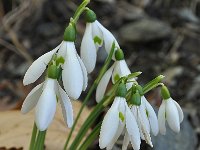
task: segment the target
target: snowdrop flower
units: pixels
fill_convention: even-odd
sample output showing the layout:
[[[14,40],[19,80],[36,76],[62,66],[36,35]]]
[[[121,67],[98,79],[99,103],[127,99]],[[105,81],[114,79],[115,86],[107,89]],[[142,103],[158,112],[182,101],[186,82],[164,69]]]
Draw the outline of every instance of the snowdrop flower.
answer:
[[[174,132],[178,133],[180,130],[180,124],[183,120],[184,117],[183,112],[181,108],[178,103],[171,98],[168,90],[166,86],[162,86],[161,93],[164,100],[163,100],[158,112],[158,121],[159,125],[160,133],[164,135],[166,134],[166,129],[165,122],[166,120],[169,126]]]
[[[22,106],[21,111],[23,114],[27,113],[35,107],[35,121],[37,126],[40,131],[43,131],[47,129],[49,125],[52,121],[56,111],[56,108],[57,98],[60,103],[62,108],[62,110],[63,116],[66,124],[70,127],[73,125],[73,114],[72,105],[68,96],[65,91],[61,88],[57,81],[57,80],[51,78],[47,78],[44,82],[38,85],[29,93],[24,102]]]
[[[145,102],[144,97],[142,100],[140,94],[138,90],[136,90],[132,95],[130,99],[131,106],[131,110],[136,119],[137,123],[139,127],[140,135],[141,139],[145,140],[152,148],[153,146],[151,141],[150,132],[150,125],[147,114],[148,112],[146,110],[146,100]],[[154,114],[155,115],[154,111],[150,110],[151,117],[153,115],[155,118]],[[153,125],[159,126],[157,124],[155,124],[159,122],[155,119]],[[128,142],[124,142],[126,143]],[[125,145],[127,144],[123,144]]]
[[[128,140],[130,140],[134,150],[139,150],[141,142],[139,130],[137,123],[134,116],[131,112],[130,108],[128,106],[125,98],[126,92],[118,92],[117,93],[113,103],[111,107],[108,111],[103,120],[100,132],[99,145],[101,149],[106,148],[108,149],[106,150],[111,150],[114,144],[117,140],[123,131],[124,130],[126,130],[126,139],[128,136]],[[119,85],[119,91],[122,89],[122,91],[127,91],[123,89],[127,89],[126,88],[124,84],[123,85]]]
[[[56,55],[58,58],[63,60],[61,66],[63,70],[62,71],[62,78],[64,87],[67,93],[70,97],[74,99],[78,99],[82,91],[86,90],[88,78],[87,77],[87,72],[85,67],[82,61],[78,55],[76,51],[74,42],[75,38],[75,31],[74,27],[71,23],[65,30],[64,39],[56,48],[49,52],[41,56],[36,60],[34,61],[25,74],[23,81],[24,86],[34,82],[42,75],[50,61],[51,61],[53,56]]]
[[[154,136],[158,136],[157,135],[159,131],[158,122],[157,116],[153,108],[150,104],[145,97],[146,96],[142,96],[141,99],[141,105],[139,107],[141,114],[142,117],[147,128],[150,133],[150,129],[151,131]]]
[[[81,57],[85,65],[88,72],[89,73],[90,73],[94,70],[96,62],[97,54],[98,49],[103,45],[104,42],[105,49],[109,55],[112,45],[112,43],[115,42],[116,49],[117,48],[119,48],[119,45],[115,38],[110,31],[109,31],[96,20],[96,15],[93,11],[88,9],[86,12],[86,22],[87,20],[85,32],[81,43],[81,47],[80,54],[81,52]]]
[[[106,71],[99,83],[97,87],[96,96],[96,101],[99,102],[100,102],[104,95],[108,84],[110,80],[110,79],[112,75],[112,83],[115,84],[120,78],[128,75],[132,73],[131,72],[126,63],[123,55],[119,57],[120,56],[116,55],[120,51],[121,55],[122,54],[124,53],[120,50],[117,50],[115,53],[116,60],[112,66]],[[130,89],[132,87],[132,83],[126,83],[127,89]],[[132,81],[136,81],[135,80],[134,78],[130,80],[132,80]]]

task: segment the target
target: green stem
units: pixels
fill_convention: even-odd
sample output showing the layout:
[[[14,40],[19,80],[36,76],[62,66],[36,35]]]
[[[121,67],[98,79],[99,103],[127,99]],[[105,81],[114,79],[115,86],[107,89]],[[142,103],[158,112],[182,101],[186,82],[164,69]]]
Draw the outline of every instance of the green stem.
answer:
[[[84,0],[77,9],[73,17],[73,22],[76,24],[80,16],[83,12],[88,4],[89,4],[90,0]]]
[[[103,101],[99,103],[98,103],[90,114],[87,119],[82,126],[73,142],[70,147],[69,149],[71,150],[75,150],[83,138],[85,134],[86,134],[88,130],[95,121],[96,119],[100,114],[103,110],[104,106],[103,108]]]
[[[143,92],[146,93],[153,89],[154,88],[161,84],[160,82],[161,82],[164,77],[163,75],[159,75],[159,76],[147,83],[143,88]]]
[[[87,95],[84,100],[82,105],[78,113],[73,125],[68,137],[66,142],[64,146],[64,150],[66,150],[70,141],[71,137],[76,125],[79,118],[83,110],[91,96],[94,91],[99,83],[104,74],[108,68],[110,63],[111,62],[115,47],[115,43],[113,42],[111,50],[109,55],[102,68],[98,76],[91,87]]]
[[[69,149],[72,150],[76,149],[79,144],[84,137],[87,132],[89,129],[93,124],[97,118],[101,113],[107,105],[111,103],[114,98],[116,89],[117,86],[118,88],[119,82],[117,82],[108,93],[94,108],[93,110],[87,118],[80,129],[76,137],[71,145]]]
[[[34,124],[32,132],[31,141],[29,146],[29,150],[34,150],[34,146],[36,138],[37,132],[38,132],[37,127],[35,121]]]
[[[46,130],[44,131],[39,131],[38,134],[36,142],[34,148],[34,150],[43,150],[44,148],[45,134],[46,136]]]
[[[99,122],[93,130],[85,140],[81,146],[80,146],[78,150],[87,150],[88,148],[91,144],[96,138],[99,134],[100,133],[101,123],[103,122]]]

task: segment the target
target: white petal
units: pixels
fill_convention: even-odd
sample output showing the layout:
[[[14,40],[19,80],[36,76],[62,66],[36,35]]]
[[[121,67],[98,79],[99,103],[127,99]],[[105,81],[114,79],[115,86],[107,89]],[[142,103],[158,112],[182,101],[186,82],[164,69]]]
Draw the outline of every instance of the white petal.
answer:
[[[116,133],[114,137],[107,147],[106,149],[108,150],[112,150],[113,147],[116,142],[121,134],[122,134],[123,130],[125,126],[125,123],[122,123],[120,122]]]
[[[163,100],[158,112],[158,119],[159,129],[161,134],[164,135],[166,134],[166,128],[165,124],[166,118],[166,108],[164,100]]]
[[[141,106],[140,104],[139,108],[143,122],[145,125],[148,132],[149,134],[150,132],[150,126],[149,121],[147,116],[147,112],[145,104],[145,100],[144,102],[143,97],[141,97]]]
[[[100,148],[102,149],[108,146],[109,145],[116,134],[118,128],[119,122],[119,110],[118,112],[119,100],[117,99],[115,99],[111,107],[108,111],[103,120],[100,133],[99,144]]]
[[[96,22],[96,23],[101,30],[102,30],[103,34],[104,41],[105,47],[106,50],[109,55],[112,45],[112,43],[115,42],[115,47],[118,47],[119,49],[119,45],[117,41],[110,31],[109,31],[104,27],[97,21]]]
[[[21,110],[22,113],[24,114],[28,112],[35,107],[40,97],[41,96],[43,83],[42,83],[38,85],[34,88],[32,90],[27,96],[23,103]]]
[[[131,110],[135,118],[138,125],[139,130],[140,134],[142,140],[146,140],[145,139],[144,135],[142,131],[141,123],[138,116],[138,107],[137,109],[138,106],[133,105],[131,108]]]
[[[152,148],[153,146],[150,135],[150,131],[148,131],[147,127],[144,122],[142,117],[141,114],[140,110],[138,108],[138,115],[139,123],[140,125],[138,126],[140,126],[145,140],[147,144],[149,144]]]
[[[57,82],[58,89],[59,95],[58,93],[59,99],[61,104],[62,112],[65,122],[68,126],[70,128],[72,127],[73,123],[73,110],[71,102],[68,96],[65,91],[61,88],[59,84]]]
[[[79,61],[82,71],[83,75],[83,86],[82,90],[85,91],[87,87],[88,83],[88,76],[87,71],[84,64],[83,63],[81,59],[77,53],[77,57]]]
[[[183,112],[180,106],[177,102],[173,100],[173,101],[175,104],[177,108],[179,115],[179,121],[181,124],[182,120],[183,122],[184,116]]]
[[[125,134],[122,147],[122,150],[127,150],[130,140],[129,136],[126,130]]]
[[[81,43],[81,48],[80,52],[81,54],[81,58],[83,61],[83,62],[85,65],[88,72],[89,73],[90,73],[94,70],[96,63],[97,52],[96,48],[92,35],[92,25],[91,23],[87,23],[86,25],[86,29]]]
[[[125,120],[122,122],[121,118],[119,124],[119,125],[116,133],[114,137],[107,147],[107,150],[111,150],[121,134],[124,129],[125,125]],[[119,110],[118,112],[122,113],[124,116],[125,117],[126,104],[125,106],[126,101],[125,98],[119,97],[117,97],[117,98],[119,102],[118,110]]]
[[[23,84],[26,85],[30,84],[36,81],[42,74],[45,70],[47,65],[48,65],[49,61],[53,58],[52,57],[59,48],[60,46],[59,44],[56,48],[49,52],[44,54],[45,55],[40,56],[37,60],[36,59],[28,69],[25,74],[23,81]]]
[[[173,99],[168,99],[170,100],[165,100],[166,102],[166,118],[168,123],[170,127],[173,131],[178,133],[180,130],[179,116],[175,103],[171,100]]]
[[[56,102],[55,85],[55,80],[51,79],[47,79],[44,85],[44,88],[39,100],[36,106],[35,113],[35,118],[36,124],[39,130],[42,131],[46,130],[51,122],[52,122],[53,118],[55,114],[56,108]]]
[[[103,42],[103,34],[99,27],[98,26],[97,22],[96,20],[93,24],[92,22],[92,30],[93,40],[96,36],[102,40],[101,43],[95,43],[97,49],[98,51],[98,48],[102,46]]]
[[[128,75],[131,74],[131,73],[125,61],[126,60],[119,60],[121,61],[116,61],[115,64],[116,64],[113,72],[112,78],[112,82],[115,83],[116,81],[116,76],[120,77],[120,78]],[[131,85],[132,87],[132,82]]]
[[[64,59],[66,57],[67,47],[67,42],[66,41],[62,41],[62,42],[59,49],[58,53],[58,57],[62,56]]]
[[[121,76],[126,76],[130,74],[131,74],[131,72],[127,65],[126,61],[124,60],[120,60],[119,63],[120,68],[121,72]]]
[[[158,133],[159,132],[158,121],[156,114],[153,108],[150,104],[146,99],[144,96],[142,98],[145,103],[147,112],[148,112],[148,117],[151,129],[152,132],[155,137]]]
[[[102,99],[103,98],[106,91],[107,86],[111,77],[113,71],[114,65],[110,67],[105,73],[101,79],[97,87],[96,94],[96,101],[99,103]]]
[[[129,107],[127,105],[126,110],[126,125],[127,131],[129,135],[133,149],[135,150],[139,150],[140,148],[140,146],[141,142],[139,129],[135,118],[133,114],[131,112]]]
[[[64,66],[63,65],[62,78],[64,87],[68,95],[74,99],[78,99],[82,91],[83,85],[83,75],[81,67],[78,59],[76,53],[77,55],[75,47],[74,42],[67,42],[67,51]]]

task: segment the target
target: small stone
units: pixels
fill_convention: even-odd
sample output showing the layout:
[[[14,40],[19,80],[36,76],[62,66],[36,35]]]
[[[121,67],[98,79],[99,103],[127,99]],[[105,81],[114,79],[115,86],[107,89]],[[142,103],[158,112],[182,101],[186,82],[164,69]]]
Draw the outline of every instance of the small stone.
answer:
[[[152,19],[142,19],[138,21],[130,23],[124,26],[120,29],[120,38],[125,41],[134,42],[145,42],[153,40],[160,39],[168,37],[171,33],[172,32],[171,27],[167,24],[161,21]]]

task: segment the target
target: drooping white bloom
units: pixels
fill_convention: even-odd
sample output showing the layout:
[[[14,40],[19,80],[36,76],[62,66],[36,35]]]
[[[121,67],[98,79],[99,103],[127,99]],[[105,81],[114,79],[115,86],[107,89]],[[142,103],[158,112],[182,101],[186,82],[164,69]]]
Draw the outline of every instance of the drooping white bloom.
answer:
[[[141,114],[142,117],[149,132],[151,129],[151,133],[152,132],[154,136],[157,136],[158,132],[159,132],[158,121],[156,114],[153,108],[149,102],[148,102],[144,96],[142,96],[141,99],[141,105],[139,107]]]
[[[131,110],[135,117],[138,125],[139,127],[140,133],[140,137],[144,140],[145,140],[147,144],[149,144],[152,148],[153,146],[150,135],[150,126],[148,120],[146,116],[146,112],[142,110],[141,112],[140,107],[140,106],[133,105],[131,108]]]
[[[108,84],[110,80],[110,79],[112,75],[112,82],[113,84],[117,82],[117,80],[124,76],[126,76],[130,74],[131,74],[131,72],[126,63],[125,60],[118,60],[120,61],[115,61],[115,62],[105,73],[99,83],[97,87],[96,94],[96,101],[99,102],[100,102],[104,95]],[[132,85],[132,83],[127,83],[126,85],[128,90],[129,89],[130,89]],[[130,79],[134,81],[136,79],[132,78],[134,79]]]
[[[167,120],[169,126],[174,132],[178,133],[180,130],[180,124],[183,120],[184,117],[183,112],[181,108],[178,103],[171,98],[168,99],[164,100],[163,100],[158,112],[158,120],[160,133],[164,135],[166,134],[166,130],[165,121]]]
[[[109,55],[112,45],[112,43],[115,42],[115,47],[119,48],[119,45],[115,38],[110,31],[109,31],[102,25],[96,20],[97,21],[95,21],[91,23],[87,22],[85,31],[81,44],[81,57],[87,69],[88,73],[91,73],[93,70],[95,66],[96,62],[97,52],[100,46],[101,47],[104,43],[105,49]]]
[[[99,142],[100,149],[107,148],[107,150],[111,150],[114,144],[117,140],[121,134],[123,130],[126,130],[126,134],[125,138],[127,138],[128,135],[128,140],[131,141],[132,146],[134,150],[139,150],[141,142],[139,129],[136,121],[135,118],[127,104],[125,98],[120,97],[116,97],[111,107],[108,111],[103,120],[101,128]]]
[[[65,61],[64,62],[61,66],[63,70],[62,73],[62,78],[64,87],[67,93],[70,97],[74,99],[78,99],[82,91],[86,90],[88,78],[87,77],[87,72],[85,67],[82,61],[78,55],[75,48],[74,42],[64,41],[54,49],[51,51],[43,55],[33,62],[33,63],[29,68],[26,73],[23,81],[24,85],[27,85],[34,82],[42,75],[46,68],[48,64],[51,60],[53,55],[55,54],[59,57],[63,57]]]
[[[29,93],[24,102],[22,106],[21,111],[23,114],[27,113],[35,107],[35,121],[37,126],[40,131],[43,131],[47,129],[49,125],[52,121],[55,113],[56,111],[56,107],[57,99],[58,99],[61,105],[62,109],[62,111],[65,123],[70,127],[73,125],[73,112],[72,105],[68,96],[64,90],[63,90],[55,79],[47,78],[44,82],[38,85]]]

